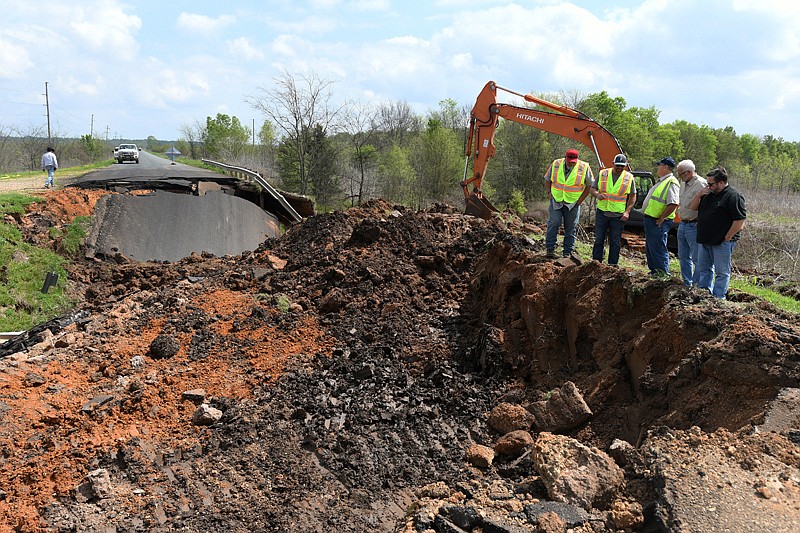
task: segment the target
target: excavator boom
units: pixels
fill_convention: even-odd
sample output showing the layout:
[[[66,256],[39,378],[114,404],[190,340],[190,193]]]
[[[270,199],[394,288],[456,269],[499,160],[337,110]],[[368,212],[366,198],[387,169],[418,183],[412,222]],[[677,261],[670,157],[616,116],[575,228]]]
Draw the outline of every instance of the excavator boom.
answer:
[[[466,148],[466,162],[463,179],[461,184],[466,200],[465,213],[483,218],[490,218],[492,212],[498,210],[483,197],[482,184],[489,161],[495,154],[494,137],[501,118],[572,139],[586,146],[596,155],[601,169],[611,166],[615,155],[622,152],[619,142],[609,131],[582,113],[566,106],[555,104],[529,94],[521,94],[498,86],[490,80],[479,94],[471,113],[469,132]],[[497,102],[497,90],[502,90],[520,97],[527,101],[552,110],[546,111]],[[473,175],[468,178],[469,160],[473,159]]]

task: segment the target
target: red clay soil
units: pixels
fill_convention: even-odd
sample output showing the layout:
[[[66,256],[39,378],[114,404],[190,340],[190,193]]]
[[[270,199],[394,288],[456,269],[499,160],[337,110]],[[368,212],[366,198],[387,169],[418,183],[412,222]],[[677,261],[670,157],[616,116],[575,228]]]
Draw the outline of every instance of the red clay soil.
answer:
[[[121,257],[72,264],[68,287],[83,312],[67,323],[55,322],[22,351],[0,355],[0,531],[445,531],[467,515],[475,527],[497,531],[549,531],[567,528],[564,508],[541,514],[536,506],[552,503],[528,453],[480,468],[464,459],[472,443],[492,447],[502,436],[487,423],[487,414],[502,401],[523,406],[542,400],[567,381],[575,383],[593,414],[591,419],[562,433],[605,452],[625,440],[634,448],[622,466],[626,480],[613,501],[588,510],[571,526],[575,531],[643,530],[714,530],[707,507],[688,506],[704,493],[703,477],[679,470],[692,461],[724,463],[750,525],[784,524],[787,532],[798,523],[800,472],[797,421],[791,419],[771,433],[758,433],[777,397],[800,385],[800,323],[796,317],[740,295],[725,303],[685,289],[675,280],[660,281],[608,265],[545,260],[542,244],[524,236],[542,233],[539,224],[474,220],[442,205],[420,213],[378,201],[361,208],[311,217],[253,252],[223,259],[196,255],[176,263],[132,263]],[[100,193],[68,189],[43,193],[44,200],[18,221],[30,242],[48,243],[47,228],[89,214]],[[90,471],[107,471],[112,493],[94,496],[82,489]],[[202,426],[192,421],[200,402],[219,410],[221,418]]]

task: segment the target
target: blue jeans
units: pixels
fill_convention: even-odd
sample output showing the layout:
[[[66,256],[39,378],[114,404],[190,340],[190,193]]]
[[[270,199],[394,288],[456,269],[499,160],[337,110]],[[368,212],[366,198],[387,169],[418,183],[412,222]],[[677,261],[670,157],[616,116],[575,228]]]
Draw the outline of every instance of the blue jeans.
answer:
[[[602,262],[604,255],[604,249],[606,237],[608,235],[609,246],[608,265],[617,265],[619,260],[621,237],[625,223],[618,217],[606,216],[602,210],[596,209],[595,238],[592,253],[592,259]]]
[[[714,297],[725,300],[730,280],[731,258],[737,242],[729,241],[725,241],[717,245],[712,245],[698,244],[698,261],[697,268],[699,272],[698,279],[698,287],[710,291]]]
[[[563,256],[568,257],[574,250],[576,223],[579,217],[580,211],[580,206],[576,205],[571,210],[567,206],[563,206],[559,209],[553,209],[553,201],[551,198],[549,210],[549,217],[546,234],[545,244],[548,251],[554,251],[556,247],[559,230],[563,222],[564,227]]]
[[[644,218],[645,240],[645,247],[647,263],[651,275],[655,275],[660,273],[669,274],[669,253],[667,245],[668,234],[674,222],[670,219],[664,220],[660,227],[657,224],[657,219],[646,216]]]
[[[52,165],[48,165],[44,168],[47,172],[47,178],[45,182],[45,186],[53,186],[54,184],[54,179],[55,167]]]
[[[681,222],[678,227],[677,233],[678,247],[678,252],[681,274],[684,285],[691,287],[698,285],[698,270],[697,266],[698,256],[698,244],[696,240],[697,232],[697,226],[696,222],[688,223]]]

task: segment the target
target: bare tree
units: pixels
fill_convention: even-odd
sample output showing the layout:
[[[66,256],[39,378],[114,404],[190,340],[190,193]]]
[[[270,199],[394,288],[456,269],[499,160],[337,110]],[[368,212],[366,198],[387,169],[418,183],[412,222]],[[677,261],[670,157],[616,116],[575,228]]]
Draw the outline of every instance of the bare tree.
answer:
[[[16,129],[14,131],[15,135],[19,138],[20,155],[22,159],[21,163],[23,167],[29,170],[39,170],[41,162],[41,156],[44,152],[47,146],[48,139],[45,135],[46,131],[44,126],[30,126],[28,130]],[[54,136],[54,139],[58,137]]]
[[[192,123],[187,123],[180,126],[179,131],[189,145],[190,152],[189,157],[192,159],[199,159],[199,148],[205,137],[205,125],[197,119]]]
[[[12,143],[10,142],[11,134],[11,130],[6,128],[4,125],[0,124],[0,172],[3,172],[13,170],[13,156]]]
[[[260,87],[263,97],[247,97],[247,102],[254,108],[264,113],[271,122],[293,147],[299,171],[300,193],[307,194],[309,187],[308,151],[311,146],[315,128],[319,126],[326,133],[335,128],[337,119],[344,106],[335,107],[331,102],[333,81],[320,79],[315,73],[297,79],[284,69],[283,75],[273,80],[276,86],[272,88]]]
[[[348,105],[342,124],[342,130],[349,135],[348,139],[350,147],[349,160],[355,171],[352,175],[351,191],[360,206],[364,200],[365,195],[369,196],[372,187],[368,182],[368,177],[373,175],[371,171],[377,163],[377,151],[374,145],[375,133],[375,124],[379,113],[372,105],[358,102]]]
[[[404,101],[398,101],[379,105],[379,119],[376,128],[386,133],[390,144],[402,145],[405,141],[408,134],[420,131],[421,127],[421,118],[415,114],[408,103]]]

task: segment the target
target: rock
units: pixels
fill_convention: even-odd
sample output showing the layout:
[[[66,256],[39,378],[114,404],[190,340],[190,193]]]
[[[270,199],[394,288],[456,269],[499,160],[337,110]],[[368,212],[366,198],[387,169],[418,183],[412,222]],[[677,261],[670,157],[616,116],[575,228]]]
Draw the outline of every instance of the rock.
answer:
[[[86,413],[90,413],[94,411],[99,407],[104,405],[113,399],[113,396],[109,395],[100,395],[95,397],[90,400],[83,406],[81,410]]]
[[[70,333],[60,337],[54,341],[54,346],[57,348],[64,348],[72,346],[77,342],[77,337],[74,333]]]
[[[533,504],[526,505],[524,509],[525,514],[532,523],[537,524],[542,528],[542,516],[545,523],[554,527],[561,523],[566,527],[573,528],[581,526],[587,523],[591,517],[583,508],[571,504],[560,502],[543,501]],[[564,531],[564,527],[562,529],[554,531]],[[554,515],[559,520],[554,519]]]
[[[84,503],[93,500],[109,498],[113,496],[113,492],[109,472],[105,469],[98,469],[88,473],[84,481],[74,489],[74,495],[77,502]]]
[[[437,499],[444,499],[450,496],[452,490],[442,481],[438,481],[422,487],[416,491],[416,495],[421,498],[423,497]]]
[[[608,505],[614,498],[624,482],[624,473],[611,457],[600,450],[588,447],[569,437],[544,432],[539,435],[532,448],[532,464],[540,475],[552,500],[574,504],[589,510],[593,507]]]
[[[320,313],[326,314],[329,313],[336,313],[343,309],[346,305],[346,299],[343,292],[339,288],[334,288],[322,298],[319,308]]]
[[[442,510],[450,519],[457,526],[467,531],[472,531],[473,528],[479,526],[481,522],[481,517],[478,511],[473,506],[457,506],[456,505],[444,507]]]
[[[518,430],[529,430],[536,421],[535,417],[522,406],[503,402],[499,404],[490,412],[487,422],[492,428],[503,434]]]
[[[47,382],[46,378],[34,372],[28,372],[25,377],[23,382],[26,387],[34,387],[42,385]]]
[[[632,445],[626,441],[618,439],[614,439],[609,448],[608,454],[622,467],[643,465],[643,459],[637,449]]]
[[[439,533],[468,533],[467,531],[459,527],[455,524],[441,515],[437,515],[434,520],[433,526],[435,531]]]
[[[571,382],[567,382],[559,389],[555,389],[548,399],[530,404],[527,408],[536,418],[536,427],[539,431],[556,432],[562,432],[570,430],[589,420],[592,416],[592,412],[586,403],[577,387]]]
[[[617,500],[611,506],[609,513],[609,520],[614,528],[628,531],[640,529],[644,523],[643,507],[640,503]]]
[[[538,516],[538,531],[545,533],[563,533],[566,529],[566,524],[555,512],[545,512]]]
[[[469,463],[479,468],[487,468],[492,465],[495,453],[493,449],[479,444],[471,444],[466,453],[466,458]]]
[[[163,334],[157,336],[152,342],[150,346],[149,352],[152,357],[158,359],[172,357],[177,354],[180,348],[180,342],[172,336]]]
[[[494,451],[499,455],[505,455],[514,457],[518,457],[524,452],[525,448],[533,443],[534,439],[528,431],[520,430],[516,430],[506,434],[497,441],[494,447]]]
[[[201,404],[194,413],[192,419],[192,424],[200,426],[206,426],[211,425],[221,420],[223,415],[222,411],[207,404]]]
[[[188,400],[197,405],[201,404],[206,400],[207,393],[204,389],[200,388],[182,392],[181,396],[183,400]]]

